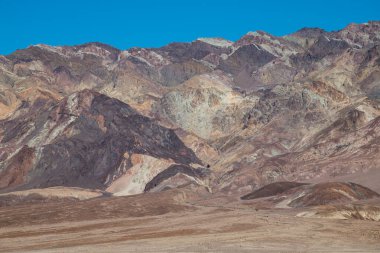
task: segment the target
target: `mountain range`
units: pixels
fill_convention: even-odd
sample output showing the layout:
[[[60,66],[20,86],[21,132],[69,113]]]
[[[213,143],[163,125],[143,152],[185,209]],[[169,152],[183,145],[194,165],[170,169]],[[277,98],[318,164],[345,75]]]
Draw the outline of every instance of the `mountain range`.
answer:
[[[234,42],[220,38],[201,38],[189,43],[172,43],[160,48],[135,48],[120,50],[101,43],[91,43],[75,46],[62,46],[34,45],[0,57],[0,192],[7,192],[58,186],[77,187],[106,191],[118,196],[161,191],[174,188],[187,188],[220,196],[242,196],[268,184],[283,181],[318,183],[330,181],[352,181],[379,192],[380,140],[380,22],[373,21],[363,24],[351,24],[339,31],[328,32],[318,28],[305,28],[289,35],[278,37],[262,31],[250,32]]]

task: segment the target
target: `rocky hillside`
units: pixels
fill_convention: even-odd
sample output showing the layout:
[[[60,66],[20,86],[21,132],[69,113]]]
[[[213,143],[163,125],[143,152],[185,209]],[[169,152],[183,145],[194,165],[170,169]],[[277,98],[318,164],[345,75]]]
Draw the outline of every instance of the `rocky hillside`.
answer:
[[[365,200],[380,196],[379,194],[363,186],[353,183],[349,183],[331,182],[312,185],[303,183],[291,182],[275,182],[267,185],[253,192],[242,197],[241,199],[246,200],[265,198],[265,201],[272,203],[276,208],[294,208],[338,204],[342,204],[360,200]]]
[[[281,181],[298,181],[319,183],[332,180],[350,180],[379,191],[380,147],[380,22],[374,21],[363,24],[351,24],[339,31],[328,32],[318,28],[304,28],[292,34],[279,37],[260,31],[248,33],[235,42],[217,38],[201,38],[190,43],[173,43],[160,48],[132,48],[124,51],[99,43],[92,43],[76,46],[59,46],[37,45],[0,57],[0,192],[55,186],[81,187],[104,190],[121,196],[180,187],[189,187],[195,191],[206,191],[240,197],[266,184]]]

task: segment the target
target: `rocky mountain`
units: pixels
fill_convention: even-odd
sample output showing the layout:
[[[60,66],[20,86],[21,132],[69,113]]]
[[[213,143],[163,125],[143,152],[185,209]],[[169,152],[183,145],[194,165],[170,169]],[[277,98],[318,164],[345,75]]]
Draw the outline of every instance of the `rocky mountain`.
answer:
[[[379,192],[380,162],[378,155],[380,151],[380,22],[373,21],[363,24],[351,24],[342,30],[330,32],[317,28],[306,28],[280,38],[262,31],[250,32],[234,42],[219,38],[202,38],[189,43],[173,43],[160,48],[135,48],[121,50],[97,42],[76,46],[34,45],[5,56],[0,56],[0,190],[4,192],[59,186],[79,187],[103,190],[118,195],[130,195],[150,191],[163,191],[170,188],[186,187],[194,191],[241,197],[267,184],[282,181],[297,181],[305,183],[319,183],[343,180],[358,183]]]
[[[85,89],[74,93],[58,101],[46,100],[39,100],[1,124],[3,130],[2,135],[2,156],[1,187],[42,188],[52,186],[77,186],[104,189],[107,185],[115,191],[123,191],[129,193],[142,193],[146,184],[153,180],[156,174],[170,170],[169,174],[165,179],[175,175],[180,172],[196,179],[204,175],[208,169],[202,167],[202,163],[190,149],[186,147],[173,130],[160,126],[153,120],[142,115],[126,104],[120,101],[90,90]],[[119,183],[118,187],[113,187],[113,182]],[[128,182],[120,185],[122,179]],[[170,165],[174,165],[174,171]]]

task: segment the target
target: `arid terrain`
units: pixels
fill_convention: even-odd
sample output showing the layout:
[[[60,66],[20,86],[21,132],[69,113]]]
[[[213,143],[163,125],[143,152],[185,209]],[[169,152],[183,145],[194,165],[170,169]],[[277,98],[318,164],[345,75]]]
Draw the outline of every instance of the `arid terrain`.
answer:
[[[2,226],[0,233],[1,252],[169,252],[362,252],[378,252],[380,248],[380,222],[352,219],[344,220],[336,219],[295,217],[302,210],[282,209],[259,209],[249,204],[234,202],[229,204],[217,205],[218,201],[208,204],[186,201],[186,191],[173,190],[163,193],[151,193],[141,196],[102,198],[78,202],[71,202],[25,205],[2,208],[0,212],[0,222]]]
[[[202,38],[186,43],[175,42],[159,48],[133,48],[122,50],[97,42],[73,46],[34,45],[0,57],[0,252],[318,252],[380,252],[380,21],[371,21],[361,24],[352,23],[340,30],[329,32],[319,28],[305,28],[284,36],[275,36],[263,31],[249,32],[235,42],[219,38]]]

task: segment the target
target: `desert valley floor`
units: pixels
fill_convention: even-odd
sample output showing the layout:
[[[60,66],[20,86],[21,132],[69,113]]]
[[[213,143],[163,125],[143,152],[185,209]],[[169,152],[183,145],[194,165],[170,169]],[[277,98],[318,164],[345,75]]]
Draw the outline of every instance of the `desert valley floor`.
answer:
[[[346,220],[326,218],[296,217],[303,210],[287,209],[260,209],[246,202],[232,201],[228,204],[218,205],[219,200],[187,202],[186,191],[175,190],[162,193],[150,193],[138,196],[122,197],[98,198],[77,202],[72,201],[4,207],[0,209],[0,252],[197,252],[380,252],[380,222],[351,219]],[[371,204],[380,203],[380,199],[373,199]]]

